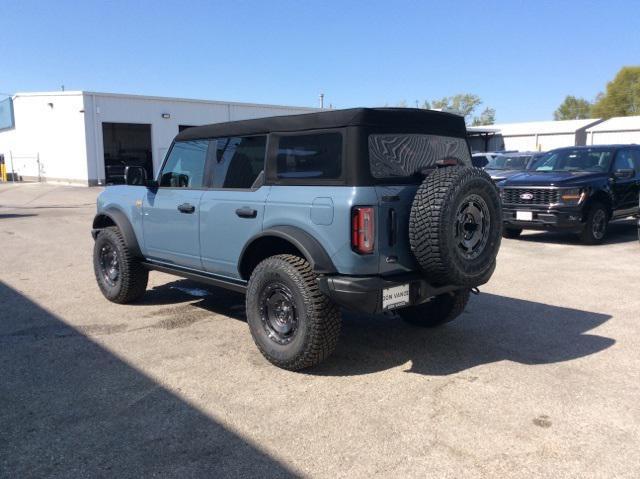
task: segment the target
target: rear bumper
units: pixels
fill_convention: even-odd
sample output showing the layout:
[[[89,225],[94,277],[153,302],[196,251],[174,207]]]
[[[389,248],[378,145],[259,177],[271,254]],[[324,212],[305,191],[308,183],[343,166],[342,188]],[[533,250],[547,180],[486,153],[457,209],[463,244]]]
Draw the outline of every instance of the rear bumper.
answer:
[[[503,222],[506,227],[540,230],[556,230],[573,231],[578,232],[583,228],[582,211],[580,207],[572,208],[536,208],[523,206],[519,207],[503,206]],[[533,218],[531,221],[520,221],[516,219],[516,211],[527,211],[532,212]]]
[[[429,284],[419,273],[412,273],[388,277],[374,276],[344,276],[340,275],[328,276],[321,276],[318,280],[320,290],[333,301],[343,307],[352,311],[369,314],[380,313],[384,311],[382,305],[382,293],[384,289],[409,284],[409,303],[401,307],[420,304],[435,296],[456,290],[461,288],[453,285],[438,287]]]

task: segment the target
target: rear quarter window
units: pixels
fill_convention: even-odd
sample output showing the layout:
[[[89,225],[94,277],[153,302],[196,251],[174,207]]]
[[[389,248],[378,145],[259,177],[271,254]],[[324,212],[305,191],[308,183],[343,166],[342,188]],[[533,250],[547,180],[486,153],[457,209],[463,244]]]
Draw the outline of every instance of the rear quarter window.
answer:
[[[340,178],[342,171],[342,134],[332,132],[305,135],[283,136],[279,137],[276,162],[276,174],[278,179],[291,179],[295,180],[314,179],[335,179]]]
[[[471,157],[466,139],[462,138],[423,134],[370,134],[368,138],[369,160],[370,171],[373,177],[378,179],[387,178],[409,177],[423,170],[435,167],[437,161],[453,158],[467,165],[471,165]]]

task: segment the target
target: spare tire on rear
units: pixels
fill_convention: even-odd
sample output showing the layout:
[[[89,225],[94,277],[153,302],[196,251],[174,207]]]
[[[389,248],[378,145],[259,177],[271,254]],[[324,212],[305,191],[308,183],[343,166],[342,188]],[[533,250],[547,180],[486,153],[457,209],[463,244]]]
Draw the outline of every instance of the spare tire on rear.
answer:
[[[428,280],[437,284],[453,284],[468,287],[478,286],[487,282],[493,273],[502,235],[502,215],[500,199],[497,190],[488,174],[479,168],[458,166],[435,169],[419,186],[412,205],[409,224],[409,235],[411,250]]]

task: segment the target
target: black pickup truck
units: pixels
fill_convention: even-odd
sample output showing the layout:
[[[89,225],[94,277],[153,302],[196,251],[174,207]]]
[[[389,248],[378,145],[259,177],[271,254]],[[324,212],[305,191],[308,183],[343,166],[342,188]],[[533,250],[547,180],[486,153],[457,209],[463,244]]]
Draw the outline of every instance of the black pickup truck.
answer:
[[[561,148],[550,151],[537,161],[534,170],[517,174],[498,184],[503,204],[504,236],[511,239],[519,236],[523,229],[548,230],[562,230],[579,234],[585,244],[598,244],[604,240],[609,221],[639,214],[640,178],[640,145],[604,145],[599,146]]]

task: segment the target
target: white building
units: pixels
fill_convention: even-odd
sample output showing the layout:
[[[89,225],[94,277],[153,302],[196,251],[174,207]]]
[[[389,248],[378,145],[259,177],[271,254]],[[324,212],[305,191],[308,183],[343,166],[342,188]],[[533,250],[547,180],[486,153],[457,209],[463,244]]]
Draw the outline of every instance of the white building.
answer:
[[[629,144],[631,143],[640,144],[640,116],[630,116],[628,117],[616,117],[609,119],[587,129],[587,145],[610,144]]]
[[[494,124],[489,127],[494,130],[499,130],[504,150],[531,151],[546,151],[556,148],[570,146],[586,145],[586,129],[603,121],[599,119],[586,119],[584,120],[544,121],[517,123]]]
[[[211,123],[278,115],[318,111],[313,108],[199,100],[77,91],[61,92],[18,93],[12,97],[13,115],[6,111],[11,108],[11,99],[0,113],[0,155],[4,155],[7,172],[15,171],[22,178],[87,185],[103,184],[120,178],[125,164],[141,164],[156,173],[176,133],[187,127]]]

